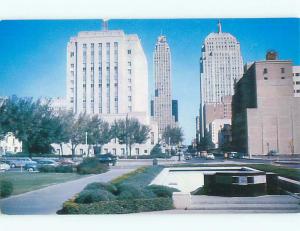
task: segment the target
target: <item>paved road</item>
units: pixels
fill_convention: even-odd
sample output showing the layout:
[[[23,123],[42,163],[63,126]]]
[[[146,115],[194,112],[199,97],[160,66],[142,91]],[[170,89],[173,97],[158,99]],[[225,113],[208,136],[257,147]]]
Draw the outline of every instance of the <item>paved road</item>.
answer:
[[[51,186],[30,192],[14,196],[4,199],[0,200],[0,209],[3,214],[12,214],[16,215],[23,214],[29,215],[34,214],[55,214],[57,210],[59,210],[64,202],[79,192],[88,184],[96,181],[107,182],[119,176],[134,170],[138,167],[124,167],[122,168],[113,168],[108,172],[101,174],[90,176],[76,180]]]

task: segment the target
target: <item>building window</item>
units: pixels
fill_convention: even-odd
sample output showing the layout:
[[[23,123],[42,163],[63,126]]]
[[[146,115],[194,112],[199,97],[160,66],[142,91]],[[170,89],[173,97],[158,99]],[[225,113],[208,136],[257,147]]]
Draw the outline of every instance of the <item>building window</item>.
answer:
[[[154,145],[154,132],[151,132],[151,145]]]
[[[126,53],[131,54],[131,50],[130,49],[126,51],[128,52]]]
[[[263,74],[267,74],[268,72],[267,68],[264,68],[263,73]]]
[[[285,79],[285,77],[281,77],[281,79]]]
[[[136,155],[139,155],[139,148],[134,149],[136,150]]]
[[[296,90],[296,93],[300,93],[300,90]]]
[[[129,61],[128,64],[129,67],[133,66],[132,65],[131,61]]]
[[[128,73],[130,76],[132,72],[131,69],[128,69]]]
[[[74,56],[74,52],[70,52],[70,57],[73,57]]]
[[[300,81],[296,81],[295,84],[298,85],[300,84]]]
[[[279,68],[281,69],[281,73],[285,73],[285,68]]]
[[[129,103],[130,102],[132,101],[132,97],[130,96],[128,96]]]
[[[268,77],[264,77],[264,80],[268,80]]]

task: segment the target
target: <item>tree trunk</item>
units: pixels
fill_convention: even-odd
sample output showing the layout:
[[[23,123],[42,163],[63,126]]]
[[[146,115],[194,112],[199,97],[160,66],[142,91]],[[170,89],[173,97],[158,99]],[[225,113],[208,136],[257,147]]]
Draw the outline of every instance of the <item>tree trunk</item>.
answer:
[[[128,143],[126,143],[126,150],[125,157],[127,160],[128,156]]]
[[[63,147],[61,142],[60,144],[61,156],[62,158],[63,156]]]
[[[71,149],[72,153],[72,160],[74,160],[75,156],[75,150],[76,146],[72,145]]]

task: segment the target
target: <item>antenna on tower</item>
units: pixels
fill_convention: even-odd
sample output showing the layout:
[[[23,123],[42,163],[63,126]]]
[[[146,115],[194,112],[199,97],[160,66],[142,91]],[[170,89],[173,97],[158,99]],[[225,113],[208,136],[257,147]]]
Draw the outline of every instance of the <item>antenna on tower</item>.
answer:
[[[104,31],[108,31],[108,19],[105,19],[105,17],[102,21],[102,30]]]
[[[219,18],[218,25],[218,33],[222,33],[222,29],[221,20]]]

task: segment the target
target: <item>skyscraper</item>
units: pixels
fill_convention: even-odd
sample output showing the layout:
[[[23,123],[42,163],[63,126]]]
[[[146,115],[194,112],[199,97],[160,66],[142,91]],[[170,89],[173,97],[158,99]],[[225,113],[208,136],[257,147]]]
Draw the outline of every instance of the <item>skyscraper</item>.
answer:
[[[68,108],[73,109],[74,113],[98,114],[105,117],[111,117],[115,118],[116,115],[125,114],[142,114],[148,117],[148,82],[147,61],[138,36],[134,34],[126,35],[122,30],[109,30],[106,28],[101,31],[95,31],[79,32],[77,37],[72,37],[68,43],[67,50],[67,102]]]
[[[204,131],[207,127],[204,114],[205,114],[204,107],[207,104],[211,104],[216,105],[222,102],[222,98],[234,95],[234,83],[242,77],[243,71],[243,62],[240,49],[240,45],[236,38],[230,34],[222,32],[222,26],[219,20],[218,27],[218,32],[210,33],[205,39],[202,49],[202,56],[200,60],[200,134],[199,138],[204,136]]]
[[[98,115],[104,120],[111,123],[119,119],[132,118],[136,119],[141,123],[150,127],[149,139],[144,144],[136,144],[132,147],[133,155],[145,154],[149,154],[154,145],[158,142],[158,130],[156,122],[151,121],[148,111],[148,67],[146,58],[140,40],[136,34],[126,34],[121,30],[108,30],[107,23],[105,22],[102,30],[96,31],[85,31],[79,32],[77,36],[70,38],[67,47],[67,93],[66,101],[67,109],[71,110],[76,114],[85,113],[88,115]],[[125,155],[125,148],[124,144],[120,144],[114,140],[104,145],[102,149],[106,152],[110,152],[116,155]],[[76,151],[77,154],[83,154],[87,147],[81,144]],[[65,153],[71,152],[66,149]]]
[[[159,36],[156,43],[154,53],[154,71],[155,85],[154,108],[154,118],[158,123],[159,133],[162,134],[167,126],[174,126],[174,120],[172,114],[172,97],[171,74],[171,54],[170,49],[165,36]]]

